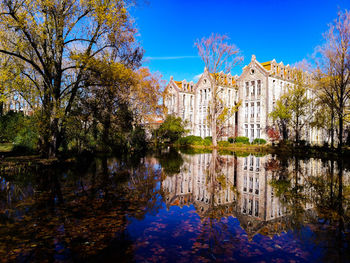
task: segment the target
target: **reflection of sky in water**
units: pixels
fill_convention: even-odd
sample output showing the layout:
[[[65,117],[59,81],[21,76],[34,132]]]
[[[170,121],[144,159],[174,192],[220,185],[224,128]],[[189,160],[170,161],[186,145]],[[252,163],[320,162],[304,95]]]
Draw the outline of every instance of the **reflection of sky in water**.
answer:
[[[129,218],[130,222],[127,229],[135,243],[135,257],[136,261],[170,259],[181,262],[202,261],[229,261],[250,262],[254,261],[299,262],[322,261],[325,246],[337,250],[327,242],[327,231],[322,232],[322,227],[311,211],[313,207],[312,203],[304,202],[303,206],[308,217],[315,219],[313,224],[300,222],[296,226],[290,210],[276,195],[276,190],[268,183],[279,174],[278,169],[268,169],[276,163],[270,163],[271,156],[258,157],[251,155],[245,157],[223,156],[218,156],[219,167],[215,171],[214,179],[210,179],[210,167],[213,163],[211,154],[201,154],[192,156],[183,155],[185,162],[180,168],[180,172],[173,174],[163,174],[161,187],[164,192],[162,207],[155,216],[146,215],[142,221]],[[296,178],[295,184],[306,184],[307,177],[325,171],[321,160],[312,160],[300,162],[300,178]],[[294,170],[291,165],[287,170]]]
[[[133,259],[139,262],[235,262],[295,262],[344,261],[349,260],[348,237],[349,229],[348,196],[342,201],[345,221],[343,230],[339,230],[339,223],[335,217],[338,192],[337,165],[334,166],[332,206],[322,208],[330,198],[328,193],[330,185],[329,164],[315,159],[297,161],[293,159],[284,162],[273,156],[244,156],[201,154],[193,155],[176,153],[158,159],[152,157],[142,160],[139,166],[131,167],[117,159],[97,160],[92,167],[79,173],[75,170],[58,173],[44,171],[45,177],[29,177],[22,181],[16,177],[19,182],[1,178],[0,193],[3,197],[0,203],[3,212],[0,224],[0,256],[8,245],[12,246],[10,252],[17,251],[17,260],[24,261],[31,257],[38,259],[50,254],[55,261],[68,261],[74,258],[83,259],[86,253],[97,254],[103,258],[93,258],[91,262],[108,262],[114,258],[123,257],[122,262]],[[347,167],[342,178],[344,193],[349,193],[349,173]],[[21,231],[28,232],[24,238]],[[12,240],[20,241],[18,246]],[[299,172],[295,174],[296,164]],[[19,225],[11,225],[14,221]]]
[[[167,211],[164,204],[155,217],[147,215],[142,221],[130,218],[130,223],[126,229],[135,243],[135,257],[136,261],[150,260],[155,258],[162,259],[167,258],[171,261],[188,262],[207,259],[212,260],[228,261],[239,260],[239,262],[250,262],[266,260],[266,262],[271,262],[279,259],[288,262],[302,262],[319,261],[322,254],[322,247],[315,245],[312,236],[315,234],[307,226],[297,231],[290,230],[273,236],[272,238],[257,233],[250,241],[246,232],[242,228],[238,219],[231,217],[221,219],[221,221],[213,220],[211,225],[208,219],[201,221],[195,210],[193,205],[183,207],[173,206]]]

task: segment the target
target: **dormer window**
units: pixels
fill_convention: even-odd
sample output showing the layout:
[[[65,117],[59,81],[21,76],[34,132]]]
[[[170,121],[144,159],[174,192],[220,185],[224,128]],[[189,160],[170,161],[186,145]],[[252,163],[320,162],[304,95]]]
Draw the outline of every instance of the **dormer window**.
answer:
[[[252,76],[255,72],[255,70],[253,69],[252,70],[251,68],[250,73]]]

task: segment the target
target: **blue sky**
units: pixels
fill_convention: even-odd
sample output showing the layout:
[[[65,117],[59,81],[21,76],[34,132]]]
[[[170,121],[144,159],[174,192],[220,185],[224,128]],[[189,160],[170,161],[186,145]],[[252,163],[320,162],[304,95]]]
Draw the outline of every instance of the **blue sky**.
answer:
[[[204,64],[198,56],[194,43],[196,39],[209,36],[212,32],[226,34],[230,37],[230,42],[236,44],[240,49],[245,59],[242,65],[233,70],[232,74],[241,74],[242,67],[250,61],[252,54],[255,54],[259,62],[269,61],[275,58],[278,62],[283,61],[284,64],[293,64],[305,58],[308,59],[317,45],[321,44],[323,40],[322,33],[326,31],[329,24],[336,18],[338,10],[350,9],[350,0],[265,0],[240,1],[236,0],[148,0],[148,4],[142,4],[130,11],[134,18],[139,32],[139,40],[146,52],[143,65],[161,73],[166,81],[173,75],[175,80],[193,80],[195,76],[203,72]]]

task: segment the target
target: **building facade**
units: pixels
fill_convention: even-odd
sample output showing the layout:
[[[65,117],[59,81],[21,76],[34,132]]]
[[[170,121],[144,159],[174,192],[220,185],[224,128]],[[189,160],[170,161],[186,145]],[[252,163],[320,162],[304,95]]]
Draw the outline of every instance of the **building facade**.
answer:
[[[273,110],[276,102],[287,90],[288,86],[294,85],[295,79],[294,73],[296,69],[282,63],[278,63],[274,60],[263,63],[259,63],[254,55],[249,64],[243,68],[243,73],[239,76],[233,76],[220,73],[226,85],[220,85],[219,90],[221,90],[220,96],[225,106],[232,107],[240,103],[238,111],[229,118],[225,126],[226,131],[222,139],[229,137],[242,136],[248,137],[252,141],[256,138],[268,139],[266,128],[272,126],[273,122],[269,115]],[[166,96],[164,103],[168,110],[168,114],[174,114],[189,122],[188,128],[190,134],[203,137],[210,136],[211,133],[207,118],[209,104],[211,97],[209,78],[214,77],[206,69],[197,83],[182,81],[176,81],[171,78],[169,83],[166,88]],[[321,143],[323,139],[322,132],[305,125],[301,138],[312,143]],[[306,81],[311,83],[312,79],[312,75],[305,72]],[[313,97],[312,93],[308,90],[308,96]]]
[[[214,78],[211,73],[210,75],[206,68],[197,83],[189,82],[185,80],[181,81],[175,81],[172,77],[166,88],[166,96],[164,103],[167,109],[167,113],[176,115],[187,121],[187,127],[190,131],[190,134],[203,137],[211,136],[211,131],[208,122],[208,115],[212,93],[211,90],[210,78]],[[235,106],[238,102],[238,90],[237,81],[238,77],[227,74],[219,73],[219,77],[223,80],[218,89],[220,91],[218,96],[225,106],[231,108]],[[225,123],[226,134],[234,134],[235,122],[236,117],[233,115],[228,117]]]

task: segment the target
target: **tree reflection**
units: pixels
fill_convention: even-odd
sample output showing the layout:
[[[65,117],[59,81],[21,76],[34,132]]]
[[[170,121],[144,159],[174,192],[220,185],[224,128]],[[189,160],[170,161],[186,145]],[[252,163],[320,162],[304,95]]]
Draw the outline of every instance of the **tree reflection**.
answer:
[[[336,161],[330,160],[323,163],[312,159],[307,162],[294,158],[292,165],[289,165],[289,173],[287,177],[278,178],[276,177],[271,180],[271,184],[276,191],[279,197],[287,207],[290,214],[290,219],[293,223],[293,227],[301,227],[308,223],[312,224],[314,233],[311,237],[313,243],[318,244],[325,248],[323,261],[331,261],[342,262],[350,259],[350,254],[347,248],[349,244],[349,202],[350,198],[349,183],[344,187],[344,159],[340,158]],[[313,172],[307,169],[308,163],[311,169],[318,165],[320,168]],[[311,217],[306,217],[311,211],[317,214]],[[281,167],[281,170],[286,170],[286,168]],[[304,165],[304,169],[300,168]]]
[[[0,203],[1,213],[5,219],[0,224],[0,253],[3,260],[36,261],[49,261],[73,259],[80,261],[99,254],[103,251],[108,251],[110,247],[118,247],[121,257],[132,257],[132,249],[124,244],[131,244],[126,229],[128,222],[128,217],[142,218],[150,211],[156,212],[160,206],[159,195],[160,190],[157,184],[160,179],[160,171],[154,164],[153,159],[144,159],[136,166],[130,167],[120,160],[103,158],[94,160],[89,164],[67,167],[57,166],[49,166],[31,167],[19,176],[16,171],[12,172],[8,169],[1,174],[2,184],[0,191],[2,197],[7,196],[11,199],[2,198]]]
[[[196,212],[201,219],[200,230],[194,246],[201,249],[205,248],[208,254],[205,258],[212,260],[210,253],[217,255],[220,248],[227,248],[223,241],[223,236],[228,239],[232,230],[228,230],[227,218],[232,217],[238,219],[247,236],[248,240],[253,241],[254,237],[259,234],[272,238],[285,232],[291,233],[296,239],[322,247],[324,260],[329,260],[336,252],[338,260],[349,259],[349,253],[345,249],[349,244],[349,218],[348,211],[350,196],[350,181],[349,173],[344,177],[343,161],[323,161],[315,159],[301,159],[297,157],[286,158],[279,158],[275,156],[259,156],[249,155],[241,157],[220,155],[214,150],[211,154],[183,155],[185,161],[178,174],[163,178],[162,185],[164,198],[168,207],[175,206],[194,205]],[[232,234],[232,240],[236,239],[236,243],[243,240]],[[305,231],[311,231],[312,235],[305,235]],[[232,244],[228,247],[232,249],[236,246]]]

